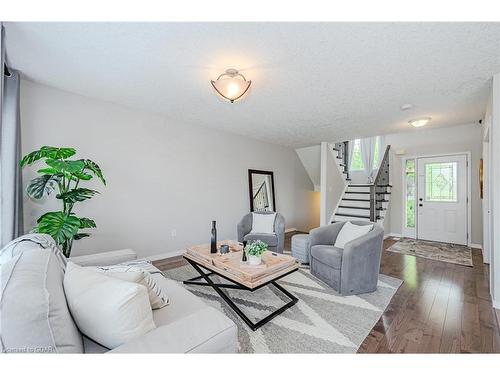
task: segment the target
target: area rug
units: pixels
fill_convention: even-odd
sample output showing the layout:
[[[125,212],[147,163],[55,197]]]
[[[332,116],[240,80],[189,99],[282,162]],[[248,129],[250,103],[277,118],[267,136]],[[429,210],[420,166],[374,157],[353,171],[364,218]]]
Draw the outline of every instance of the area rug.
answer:
[[[378,289],[375,293],[343,297],[310,274],[309,270],[301,269],[280,280],[279,284],[298,297],[299,302],[254,332],[251,330],[216,293],[211,287],[191,285],[183,285],[196,295],[202,298],[210,305],[223,312],[235,322],[238,327],[239,353],[355,353],[380,317],[401,284],[401,280],[383,275],[379,277]],[[254,292],[225,289],[239,307],[255,321],[265,316],[289,301],[273,286],[266,286]],[[196,272],[188,265],[163,272],[166,277],[180,281],[196,276]],[[221,281],[216,275],[213,280]]]
[[[401,238],[400,240],[387,249],[387,251],[416,256],[433,260],[473,267],[471,249],[467,246],[435,242],[411,239],[407,238]]]

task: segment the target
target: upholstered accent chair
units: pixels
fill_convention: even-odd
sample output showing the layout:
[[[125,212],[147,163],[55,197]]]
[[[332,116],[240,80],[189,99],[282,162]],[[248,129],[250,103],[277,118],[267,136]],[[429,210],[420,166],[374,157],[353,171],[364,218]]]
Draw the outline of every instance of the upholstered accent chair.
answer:
[[[274,223],[274,233],[251,233],[253,217],[252,213],[247,213],[237,225],[238,242],[260,240],[268,244],[269,250],[274,252],[283,253],[284,244],[285,222],[284,217],[277,212]],[[274,214],[274,212],[256,212],[256,214]]]
[[[368,225],[373,224],[373,228],[366,234],[346,243],[343,249],[334,246],[338,235],[345,222],[340,222],[313,229],[310,233],[309,240],[310,262],[311,274],[317,277],[342,295],[346,296],[374,292],[377,288],[383,242],[384,230],[374,222],[360,221],[352,221],[351,223],[357,225]]]

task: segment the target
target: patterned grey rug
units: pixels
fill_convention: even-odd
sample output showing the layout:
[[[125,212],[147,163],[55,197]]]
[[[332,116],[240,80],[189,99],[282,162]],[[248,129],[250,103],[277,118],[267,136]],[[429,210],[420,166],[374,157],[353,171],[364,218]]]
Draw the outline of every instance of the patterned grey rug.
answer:
[[[386,250],[393,252],[421,257],[433,260],[473,267],[471,249],[467,246],[435,242],[405,238],[401,238],[400,240]]]
[[[223,312],[238,325],[239,351],[243,353],[355,353],[380,317],[401,284],[401,280],[380,274],[378,289],[376,292],[357,296],[342,297],[329,287],[311,275],[307,269],[301,269],[278,281],[282,286],[299,298],[298,303],[257,330],[253,332],[215,292],[211,287],[184,285],[190,290],[209,304]],[[274,286],[268,286],[253,292],[225,289],[239,307],[250,317],[255,317],[254,321],[265,316],[288,301]],[[163,272],[166,277],[181,281],[197,275],[190,265]],[[218,278],[213,276],[214,281]]]

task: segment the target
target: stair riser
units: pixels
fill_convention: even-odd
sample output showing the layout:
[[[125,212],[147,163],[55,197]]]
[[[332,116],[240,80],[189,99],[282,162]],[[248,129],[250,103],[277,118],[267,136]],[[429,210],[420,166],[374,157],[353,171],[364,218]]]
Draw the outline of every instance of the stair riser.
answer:
[[[370,203],[368,202],[352,201],[346,200],[342,200],[341,203],[341,205],[350,206],[361,207],[368,208],[370,207]]]
[[[370,198],[370,194],[358,194],[348,193],[346,192],[343,197],[345,198],[356,199],[368,199]]]
[[[363,218],[352,217],[340,216],[335,215],[335,221],[370,221],[369,219]]]
[[[354,186],[349,186],[348,189],[349,191],[364,192],[368,192],[370,191],[370,187]]]
[[[369,215],[370,211],[369,209],[360,209],[342,208],[338,208],[337,212],[335,213],[344,214],[363,215]]]

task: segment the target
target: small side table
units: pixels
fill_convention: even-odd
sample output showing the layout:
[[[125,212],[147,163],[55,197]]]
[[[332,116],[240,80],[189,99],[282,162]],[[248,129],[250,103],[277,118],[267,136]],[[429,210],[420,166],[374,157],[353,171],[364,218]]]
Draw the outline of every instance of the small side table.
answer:
[[[308,249],[309,245],[309,234],[297,234],[291,237],[291,248],[292,256],[299,260],[303,264],[309,264],[309,260],[310,256]]]

